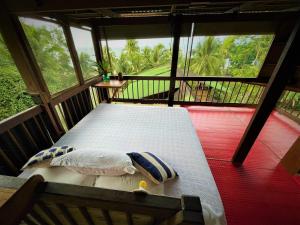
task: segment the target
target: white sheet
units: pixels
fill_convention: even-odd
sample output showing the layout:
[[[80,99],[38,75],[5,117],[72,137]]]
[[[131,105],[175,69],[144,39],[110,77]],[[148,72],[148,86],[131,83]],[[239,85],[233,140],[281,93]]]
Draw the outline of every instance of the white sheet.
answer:
[[[153,106],[137,106],[118,104],[101,104],[84,118],[72,129],[63,136],[54,146],[71,145],[78,149],[83,148],[90,147],[112,151],[129,152],[136,151],[140,152],[144,151],[148,151],[156,154],[175,168],[179,175],[178,179],[166,182],[164,186],[164,191],[166,195],[180,198],[183,195],[195,195],[200,197],[204,213],[204,218],[207,225],[226,224],[223,205],[213,177],[210,170],[200,143],[188,114],[184,108],[174,107],[173,108]]]

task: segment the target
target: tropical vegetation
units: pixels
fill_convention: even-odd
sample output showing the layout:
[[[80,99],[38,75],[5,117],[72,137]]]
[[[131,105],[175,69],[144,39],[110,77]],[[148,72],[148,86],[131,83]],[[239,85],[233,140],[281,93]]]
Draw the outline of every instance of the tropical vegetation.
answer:
[[[194,43],[191,52],[186,53],[186,47],[181,45],[179,56],[178,70],[181,75],[185,75],[188,67],[189,74],[201,76],[217,76],[252,77],[257,76],[267,53],[273,37],[272,35],[242,35],[244,36],[206,37],[194,37]],[[78,84],[73,65],[64,35],[62,30],[58,25],[51,28],[47,26],[35,26],[22,21],[22,25],[35,57],[50,91],[53,94]],[[172,51],[169,46],[162,44],[158,44],[151,47],[148,46],[144,47],[139,46],[138,40],[127,40],[125,46],[119,54],[107,46],[103,46],[104,63],[108,65],[110,71],[139,76],[170,76],[170,70]],[[0,35],[0,108],[0,120],[24,110],[34,105],[31,97],[26,94],[26,87]],[[169,89],[169,81],[159,82],[134,81],[129,83],[123,93],[124,97],[137,97],[151,98],[154,95],[161,95],[164,99]],[[85,80],[98,75],[98,73],[94,58],[90,53],[82,51],[77,51]],[[215,85],[217,91],[222,92],[222,87]],[[131,96],[127,90],[134,90]],[[144,91],[136,88],[143,86]],[[175,87],[178,88],[177,82]]]

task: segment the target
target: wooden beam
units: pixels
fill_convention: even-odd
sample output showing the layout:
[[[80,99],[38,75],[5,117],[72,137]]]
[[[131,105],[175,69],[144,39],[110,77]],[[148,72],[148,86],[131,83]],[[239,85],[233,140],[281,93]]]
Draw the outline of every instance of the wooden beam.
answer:
[[[203,3],[207,3],[207,1],[201,0],[172,0],[174,1],[166,0],[146,0],[142,1],[136,0],[126,0],[128,1],[120,0],[101,1],[95,0],[84,1],[78,0],[73,0],[71,5],[69,2],[63,2],[59,0],[45,0],[41,1],[31,0],[24,1],[14,0],[6,0],[9,7],[12,12],[17,13],[55,12],[86,10],[90,9],[95,10],[99,9],[116,8],[129,8],[152,7],[168,7],[182,5],[188,6],[195,5]],[[229,1],[223,0],[214,0],[213,3],[229,3],[236,2],[242,4],[250,0],[233,0]],[[262,0],[252,0],[253,4],[261,4]],[[286,3],[297,3],[297,1],[295,0],[293,1],[286,1]]]
[[[84,80],[80,63],[79,59],[74,42],[71,31],[70,26],[66,21],[63,21],[61,24],[66,40],[67,44],[70,54],[74,67],[75,72],[77,77],[77,79],[80,85],[84,84]]]
[[[256,22],[269,21],[275,23],[282,22],[286,20],[294,20],[299,16],[299,12],[254,12],[250,13],[247,12],[243,13],[213,13],[197,15],[182,15],[182,23],[189,23],[193,22],[200,23],[214,23],[218,22],[222,23],[227,22]],[[168,24],[170,21],[170,16],[150,16],[146,17],[128,17],[106,18],[74,18],[73,21],[77,21],[80,25],[80,23],[86,24],[87,22],[92,23],[99,26],[126,25],[130,25],[153,24]]]
[[[171,71],[170,78],[171,76],[169,92],[168,106],[173,106],[174,96],[176,79],[177,69],[178,60],[179,52],[180,37],[181,31],[181,15],[177,15],[179,16],[172,16],[171,21],[173,28],[172,26],[173,43],[172,54]]]
[[[290,35],[288,42],[286,44],[277,64],[267,85],[256,110],[233,156],[232,161],[235,164],[240,165],[243,163],[261,130],[275,106],[283,91],[289,79],[294,73],[296,68],[297,62],[300,56],[300,32],[299,28],[300,24],[300,19],[299,19]]]

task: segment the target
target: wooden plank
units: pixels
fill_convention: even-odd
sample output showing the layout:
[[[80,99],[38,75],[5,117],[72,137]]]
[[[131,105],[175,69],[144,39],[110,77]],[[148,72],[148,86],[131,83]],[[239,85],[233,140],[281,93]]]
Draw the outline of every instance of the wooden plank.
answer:
[[[91,225],[95,225],[95,224],[87,209],[84,207],[79,207],[79,209],[81,213],[85,219],[88,224]]]
[[[300,137],[298,137],[285,155],[281,160],[280,162],[290,174],[294,175],[298,173],[300,170],[300,150],[299,152],[300,146]]]
[[[42,184],[44,180],[42,176],[38,175],[34,175],[26,181],[24,185],[18,190],[1,206],[0,211],[0,224],[11,225],[16,225],[20,223],[27,213],[33,206],[35,199],[36,196],[43,188]]]
[[[243,136],[238,146],[232,159],[232,162],[237,165],[241,165],[246,158],[251,148],[265,123],[280,97],[289,79],[289,77],[293,75],[300,55],[300,33],[299,29],[300,23],[299,19],[293,30],[273,73],[267,86],[265,89],[258,106]]]
[[[74,67],[77,79],[80,85],[84,84],[84,80],[81,67],[79,60],[79,59],[74,42],[71,31],[70,26],[66,21],[62,21],[61,27],[62,26],[65,37],[70,54]]]
[[[176,80],[175,80],[177,72],[177,68],[179,52],[179,48],[181,31],[181,16],[173,16],[171,19],[172,23],[171,21],[173,27],[172,28],[173,41],[172,54],[171,71],[170,75],[171,79],[170,82],[169,95],[168,102],[168,106],[173,106],[174,96],[175,88],[175,84]]]

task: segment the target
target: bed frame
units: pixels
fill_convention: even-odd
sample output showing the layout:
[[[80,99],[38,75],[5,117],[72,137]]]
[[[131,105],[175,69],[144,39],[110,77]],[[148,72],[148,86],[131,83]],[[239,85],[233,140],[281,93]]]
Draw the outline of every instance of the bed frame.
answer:
[[[184,196],[180,199],[171,197],[151,195],[97,188],[48,182],[44,182],[43,176],[35,175],[28,179],[8,176],[0,176],[0,225],[15,225],[19,224],[36,225],[115,225],[180,225],[203,225],[204,221],[202,213],[202,209],[199,197],[191,196]]]

